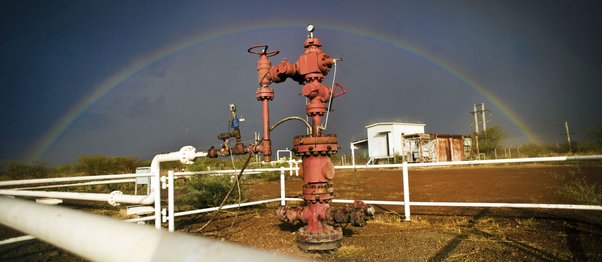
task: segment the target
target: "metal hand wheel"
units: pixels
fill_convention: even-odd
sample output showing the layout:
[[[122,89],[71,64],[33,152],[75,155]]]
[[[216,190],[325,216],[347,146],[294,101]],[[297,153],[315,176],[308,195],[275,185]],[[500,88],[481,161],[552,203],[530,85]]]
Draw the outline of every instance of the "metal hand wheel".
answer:
[[[278,50],[269,52],[267,52],[268,46],[266,45],[257,45],[249,48],[248,51],[250,53],[260,55],[265,55],[268,57],[274,56],[278,54],[279,52]],[[262,51],[260,52],[259,53],[259,48]]]

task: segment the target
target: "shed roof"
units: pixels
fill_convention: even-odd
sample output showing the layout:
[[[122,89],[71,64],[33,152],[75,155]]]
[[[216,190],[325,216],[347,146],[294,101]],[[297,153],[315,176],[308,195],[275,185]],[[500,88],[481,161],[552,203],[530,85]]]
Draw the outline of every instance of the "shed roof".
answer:
[[[396,125],[413,126],[425,126],[425,124],[417,123],[413,123],[395,122],[381,122],[377,123],[374,123],[366,126],[365,128],[369,128],[377,126],[386,125]]]

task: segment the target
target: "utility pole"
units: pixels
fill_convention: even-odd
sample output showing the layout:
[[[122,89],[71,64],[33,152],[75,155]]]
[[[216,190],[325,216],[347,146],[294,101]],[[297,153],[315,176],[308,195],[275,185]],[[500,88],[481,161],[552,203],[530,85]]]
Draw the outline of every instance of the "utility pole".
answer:
[[[477,159],[480,159],[480,154],[479,141],[478,136],[479,138],[479,126],[478,113],[481,113],[482,130],[485,132],[487,128],[486,123],[486,115],[485,113],[486,111],[484,103],[480,103],[481,108],[479,109],[481,110],[477,110],[477,105],[479,104],[473,104],[473,111],[471,112],[473,116],[474,120],[475,132],[475,141],[477,153]]]
[[[473,111],[470,113],[472,113],[474,118],[475,136],[475,140],[477,155],[477,159],[480,159],[480,154],[478,137],[479,131],[478,119],[477,110],[477,105],[475,104],[473,104]]]
[[[486,129],[486,116],[485,112],[486,112],[485,108],[484,103],[481,103],[481,110],[482,118],[483,130],[485,133]]]
[[[571,144],[569,128],[568,123],[568,121],[566,121],[564,122],[565,134],[567,138],[568,148],[569,146],[569,152],[572,152],[572,148]]]

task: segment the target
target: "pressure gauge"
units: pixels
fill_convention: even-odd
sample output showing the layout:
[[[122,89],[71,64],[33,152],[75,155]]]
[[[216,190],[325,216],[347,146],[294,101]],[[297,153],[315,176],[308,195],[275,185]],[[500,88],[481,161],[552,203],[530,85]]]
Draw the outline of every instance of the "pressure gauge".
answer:
[[[311,33],[312,32],[313,32],[315,28],[314,25],[310,24],[307,26],[307,31]]]

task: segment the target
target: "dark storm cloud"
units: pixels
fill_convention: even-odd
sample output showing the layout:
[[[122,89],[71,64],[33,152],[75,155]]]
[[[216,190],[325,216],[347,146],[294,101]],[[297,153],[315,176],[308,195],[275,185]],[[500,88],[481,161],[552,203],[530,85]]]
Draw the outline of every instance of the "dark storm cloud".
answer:
[[[42,159],[54,163],[68,162],[85,154],[130,155],[148,158],[158,152],[175,150],[188,143],[203,149],[218,142],[214,135],[226,130],[227,105],[234,102],[247,120],[242,126],[244,139],[252,139],[254,131],[260,130],[260,110],[254,96],[256,86],[256,57],[245,53],[249,45],[265,43],[282,52],[271,60],[276,64],[281,58],[296,59],[302,50],[305,23],[315,23],[327,54],[344,58],[337,70],[337,80],[350,90],[335,101],[328,131],[339,134],[339,143],[345,147],[350,140],[365,137],[364,125],[379,121],[405,121],[426,123],[427,132],[452,133],[469,133],[472,128],[469,112],[474,103],[485,102],[491,110],[490,125],[500,125],[511,135],[506,143],[526,143],[526,137],[505,114],[479,93],[463,77],[490,91],[526,122],[533,131],[546,142],[554,143],[561,139],[562,123],[568,119],[579,140],[598,119],[591,116],[601,112],[602,56],[602,22],[599,2],[526,1],[467,2],[431,1],[391,1],[368,3],[364,1],[234,2],[213,1],[168,3],[156,1],[105,2],[101,1],[61,1],[43,2],[3,1],[0,7],[0,50],[3,102],[0,106],[0,116],[9,124],[0,131],[0,159],[21,159],[26,157],[40,137],[67,112],[104,80],[115,75],[132,63],[194,35],[268,21],[275,27],[283,21],[302,21],[297,28],[264,28],[225,36],[182,50],[153,63],[130,76],[80,115],[58,139]],[[288,81],[274,86],[276,98],[272,104],[272,119],[304,114],[304,101],[298,84]],[[338,25],[342,28],[357,28],[376,36],[413,44],[429,53],[426,58],[369,36],[322,28],[320,24]],[[302,132],[302,126],[292,123],[281,126],[273,135],[277,148],[290,146],[292,136]],[[332,72],[324,82],[330,86]]]

